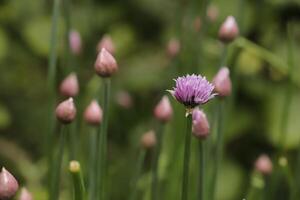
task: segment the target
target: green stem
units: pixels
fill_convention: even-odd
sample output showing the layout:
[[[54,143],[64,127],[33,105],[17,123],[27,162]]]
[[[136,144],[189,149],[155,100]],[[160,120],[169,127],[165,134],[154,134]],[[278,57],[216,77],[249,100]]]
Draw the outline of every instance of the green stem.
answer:
[[[226,44],[224,44],[224,48],[223,48],[221,56],[220,65],[219,66],[221,67],[226,66],[227,60],[228,45]]]
[[[72,176],[73,185],[74,189],[74,200],[85,200],[86,198],[85,188],[83,179],[81,169],[79,162],[75,161],[71,161],[70,164],[69,170]]]
[[[218,104],[217,117],[217,139],[215,157],[215,162],[213,171],[212,182],[211,191],[212,189],[211,196],[212,198],[210,199],[214,200],[216,191],[218,176],[219,170],[222,157],[223,145],[223,107],[224,101],[222,98]]]
[[[72,62],[71,64],[71,54],[70,39],[69,39],[71,28],[71,22],[70,5],[71,7],[70,2],[72,0],[62,0],[63,2],[64,13],[65,31],[65,49],[66,47],[65,56],[65,63],[68,69],[73,69],[74,67]]]
[[[153,162],[152,165],[152,189],[151,194],[152,200],[157,200],[159,195],[158,187],[159,189],[158,182],[158,166],[160,153],[162,148],[163,132],[163,126],[164,125],[160,124],[159,130],[158,130],[156,135],[157,139],[157,145],[155,149]]]
[[[184,155],[183,172],[182,189],[181,200],[187,200],[188,198],[188,192],[189,186],[188,188],[189,178],[189,172],[190,156],[191,138],[192,120],[192,115],[190,114],[189,113],[187,117],[186,132],[185,138]]]
[[[96,184],[97,180],[96,175],[96,170],[97,152],[97,129],[96,129],[93,127],[90,134],[90,139],[89,146],[90,144],[89,157],[89,196],[89,200],[95,200],[96,198]]]
[[[130,200],[135,200],[137,195],[137,188],[136,188],[142,169],[145,159],[146,153],[145,149],[142,149],[139,154],[137,162],[137,164],[134,177],[131,184],[131,193],[129,199]]]
[[[49,200],[58,200],[59,198],[60,177],[60,173],[62,165],[64,150],[65,140],[67,135],[66,131],[68,126],[62,125],[61,129],[60,138],[58,149],[58,150],[55,161],[53,170],[55,171],[52,173],[51,182],[50,192],[49,196]]]
[[[199,144],[200,161],[200,166],[199,183],[199,200],[204,200],[205,198],[205,184],[206,186],[205,177],[205,152],[205,143],[204,141],[200,141]]]
[[[98,181],[98,185],[100,194],[98,195],[99,199],[105,199],[106,183],[107,160],[107,138],[108,118],[108,113],[110,94],[110,79],[108,78],[104,78],[103,81],[104,86],[103,103],[103,122],[101,126],[100,127],[100,133],[98,149],[98,156],[99,156],[98,160],[100,161],[98,167],[97,167],[99,171]]]

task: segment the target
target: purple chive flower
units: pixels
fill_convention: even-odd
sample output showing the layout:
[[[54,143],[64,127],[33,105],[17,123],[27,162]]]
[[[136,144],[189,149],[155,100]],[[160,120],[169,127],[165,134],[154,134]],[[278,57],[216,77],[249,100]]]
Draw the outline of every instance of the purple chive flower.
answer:
[[[183,104],[187,107],[189,108],[193,108],[199,105],[207,103],[209,100],[215,96],[215,94],[212,94],[214,87],[211,83],[206,80],[206,78],[199,75],[191,74],[193,75],[187,75],[182,77],[178,77],[175,81],[176,81],[176,87],[172,90],[170,91],[176,100]]]

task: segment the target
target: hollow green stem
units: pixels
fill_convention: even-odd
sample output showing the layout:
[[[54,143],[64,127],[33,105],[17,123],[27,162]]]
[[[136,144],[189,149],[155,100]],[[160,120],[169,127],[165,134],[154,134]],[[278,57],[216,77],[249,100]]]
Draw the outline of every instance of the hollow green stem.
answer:
[[[53,173],[52,173],[50,190],[49,199],[50,200],[58,200],[59,198],[60,177],[60,173],[62,165],[64,151],[64,147],[67,133],[67,126],[63,125],[62,124],[61,130],[59,143],[58,150],[54,164]]]
[[[206,192],[205,184],[206,186],[205,177],[205,162],[206,164],[205,158],[206,160],[205,155],[206,151],[205,150],[205,143],[203,140],[199,142],[199,147],[200,163],[199,168],[200,166],[199,181],[199,200],[204,200],[205,198],[205,190]]]
[[[159,126],[159,130],[158,130],[156,135],[157,139],[157,145],[155,149],[153,162],[152,163],[152,183],[151,194],[152,200],[157,200],[159,196],[159,194],[158,187],[159,189],[158,182],[158,168],[160,153],[162,148],[163,132],[163,126],[161,123]]]
[[[90,134],[90,139],[89,146],[90,144],[89,157],[89,189],[88,187],[89,200],[95,200],[96,198],[96,187],[97,179],[96,172],[97,150],[97,129],[93,127]]]
[[[104,90],[103,99],[103,122],[100,128],[99,147],[98,145],[99,152],[98,150],[99,162],[100,160],[98,167],[99,170],[98,183],[97,187],[99,187],[99,191],[100,193],[98,197],[100,198],[98,199],[105,199],[106,184],[106,180],[107,160],[107,138],[108,118],[108,113],[110,94],[110,79],[108,78],[104,78],[103,81]]]
[[[187,200],[188,198],[188,192],[189,186],[188,188],[189,178],[189,172],[190,156],[191,138],[192,120],[192,115],[190,114],[189,113],[187,117],[186,132],[185,138],[184,155],[183,172],[182,189],[181,200]]]
[[[70,163],[69,170],[72,176],[72,180],[74,189],[73,198],[75,200],[85,200],[86,198],[86,194],[85,190],[84,181],[82,175],[81,168],[79,162],[75,161],[71,161]]]
[[[135,200],[137,195],[137,190],[136,186],[138,181],[139,180],[142,169],[145,159],[146,151],[145,149],[141,149],[141,150],[138,157],[135,173],[133,177],[133,179],[131,183],[131,193],[129,199],[130,200]]]

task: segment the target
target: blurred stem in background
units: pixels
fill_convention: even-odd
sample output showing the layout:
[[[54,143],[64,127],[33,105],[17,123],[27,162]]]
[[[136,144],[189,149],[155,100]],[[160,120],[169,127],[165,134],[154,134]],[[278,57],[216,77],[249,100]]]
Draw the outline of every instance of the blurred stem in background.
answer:
[[[188,116],[186,118],[186,127],[184,153],[183,173],[182,185],[182,189],[181,200],[186,200],[188,199],[189,181],[189,174],[190,158],[191,140],[192,119],[192,115],[191,113],[187,113]],[[188,110],[187,112],[189,112]]]
[[[46,134],[44,142],[45,149],[47,157],[48,167],[49,165],[48,174],[48,179],[51,180],[53,171],[54,171],[53,166],[53,161],[52,156],[54,143],[53,140],[53,135],[56,124],[56,121],[54,115],[54,111],[56,95],[55,89],[57,61],[57,34],[58,24],[60,12],[60,0],[54,0],[53,4],[52,19],[52,23],[50,41],[50,51],[48,61],[47,85],[49,93],[48,120],[49,125],[46,131]],[[49,186],[48,191],[49,192],[48,196],[52,195],[51,194],[51,183],[47,186]]]
[[[164,129],[164,125],[160,123],[158,129],[156,133],[157,143],[154,150],[154,155],[152,165],[152,179],[151,198],[152,200],[156,200],[159,199],[159,188],[160,188],[158,184],[159,183],[158,176],[158,169],[160,153],[162,149],[163,135]]]
[[[73,199],[76,200],[86,200],[86,196],[84,182],[82,175],[80,164],[78,161],[71,161],[69,165],[69,170],[71,174],[73,183],[73,188],[74,194]]]
[[[201,140],[200,142],[199,140],[199,149],[200,159],[200,163],[199,186],[200,186],[199,191],[198,199],[201,200],[205,200],[206,198],[206,192],[205,194],[206,188],[206,182],[205,175],[206,175],[205,171],[206,161],[205,163],[206,155],[206,149],[205,144],[206,146],[205,140]]]
[[[60,179],[60,173],[62,165],[64,151],[65,139],[66,141],[68,126],[66,125],[61,125],[61,129],[59,137],[58,151],[55,158],[55,162],[53,162],[53,165],[55,166],[52,167],[53,171],[50,181],[51,181],[50,189],[49,200],[58,200],[59,198]]]
[[[98,172],[97,180],[98,178],[97,185],[97,195],[98,199],[102,199],[102,200],[106,199],[105,193],[106,187],[106,182],[107,162],[107,139],[108,119],[108,115],[110,96],[110,92],[111,82],[110,78],[103,78],[103,84],[104,88],[103,92],[103,102],[102,100],[103,108],[103,122],[99,129],[100,131],[99,135],[98,148],[98,156],[97,169],[99,173]]]
[[[96,198],[96,185],[97,181],[96,170],[97,159],[100,159],[98,158],[97,157],[97,140],[98,142],[97,135],[97,129],[93,127],[92,126],[90,133],[90,141],[89,143],[90,147],[89,158],[89,172],[88,170],[89,176],[89,189],[88,187],[89,200],[95,200]]]

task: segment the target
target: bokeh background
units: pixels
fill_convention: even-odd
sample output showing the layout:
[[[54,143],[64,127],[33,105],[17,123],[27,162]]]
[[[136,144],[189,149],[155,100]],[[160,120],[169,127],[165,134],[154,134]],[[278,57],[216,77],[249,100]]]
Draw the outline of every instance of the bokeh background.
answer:
[[[157,122],[153,116],[153,108],[159,100],[174,83],[173,78],[188,73],[201,73],[210,80],[217,71],[223,47],[217,38],[219,26],[229,14],[235,16],[239,24],[241,35],[229,48],[227,64],[231,71],[234,87],[234,93],[226,102],[225,151],[218,191],[219,200],[242,199],[247,192],[254,161],[261,152],[273,156],[278,147],[287,86],[292,85],[292,96],[289,107],[285,147],[289,160],[293,165],[300,140],[300,95],[299,91],[300,81],[299,55],[300,29],[300,1],[276,0],[210,0],[207,20],[199,22],[207,13],[203,12],[202,0],[100,0],[72,0],[70,12],[71,28],[80,32],[82,40],[82,50],[80,55],[70,55],[72,62],[68,64],[65,58],[67,49],[66,35],[65,11],[62,5],[59,21],[58,38],[58,59],[57,86],[64,77],[72,71],[76,71],[80,82],[80,95],[76,101],[79,110],[77,123],[78,131],[78,150],[82,164],[85,171],[88,144],[89,128],[82,120],[82,111],[92,98],[98,97],[101,89],[101,80],[94,74],[93,65],[97,55],[96,46],[104,34],[109,34],[113,40],[116,48],[116,56],[120,69],[117,75],[113,77],[113,88],[109,129],[109,177],[111,199],[126,199],[138,152],[140,147],[139,138],[146,131],[157,128]],[[46,199],[45,180],[47,167],[44,150],[48,108],[47,75],[52,6],[53,2],[49,0],[0,0],[0,166],[4,166],[16,176],[22,185],[26,185],[38,200]],[[183,108],[172,99],[175,116],[166,128],[163,152],[161,156],[159,176],[162,184],[163,199],[178,199],[180,186],[183,132],[184,126]],[[146,199],[149,192],[149,173],[151,157],[151,152],[147,156],[143,175],[138,185],[142,199]],[[292,74],[288,74],[288,50],[287,25],[291,25],[295,68]],[[181,45],[180,55],[171,58],[167,53],[167,45],[171,38],[177,38]],[[64,198],[69,198],[69,176],[66,171],[64,182]],[[206,107],[209,118],[213,120],[214,101]],[[193,162],[197,162],[197,140],[193,140]],[[123,106],[124,96],[129,105]],[[197,188],[191,184],[191,192]]]

